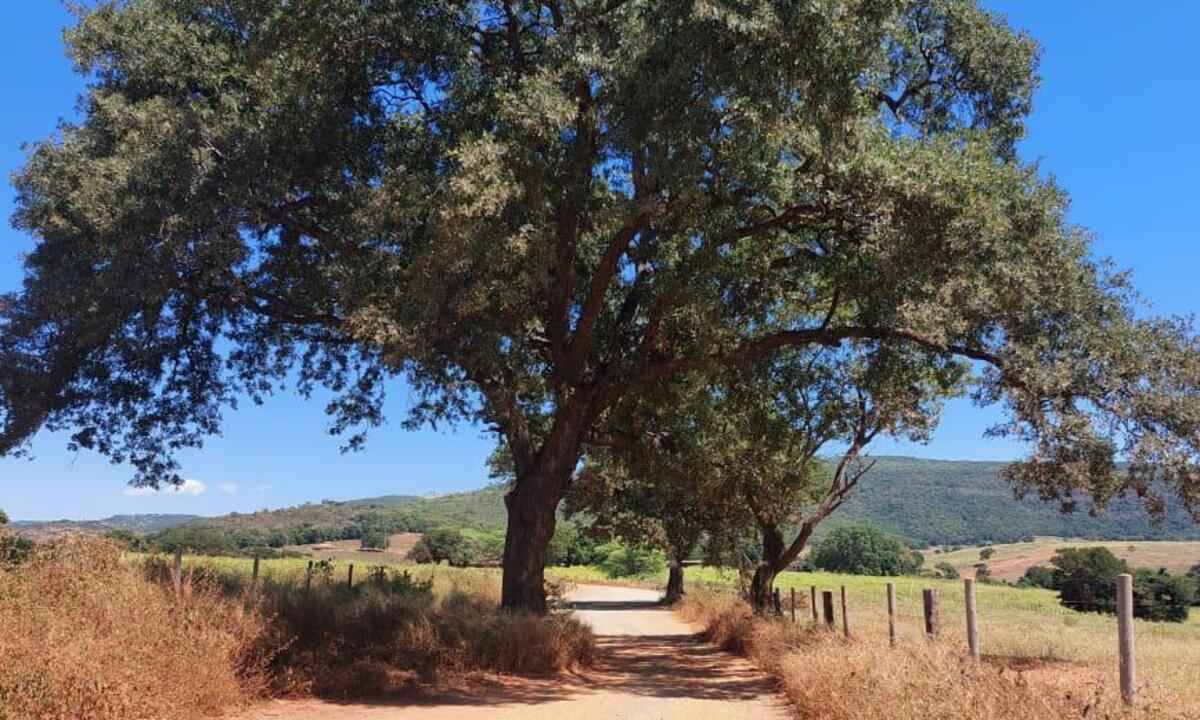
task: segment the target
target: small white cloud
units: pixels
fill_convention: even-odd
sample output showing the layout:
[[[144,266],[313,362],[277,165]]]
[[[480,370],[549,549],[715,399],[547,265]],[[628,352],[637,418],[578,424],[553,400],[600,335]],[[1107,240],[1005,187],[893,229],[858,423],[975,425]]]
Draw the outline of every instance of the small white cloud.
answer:
[[[206,492],[207,488],[206,484],[200,481],[186,478],[180,486],[166,485],[159,489],[147,487],[134,487],[126,488],[122,493],[128,496],[137,497],[164,495],[181,495],[198,496]]]
[[[228,495],[233,495],[237,493],[239,489],[238,483],[226,482],[218,486],[221,492]]]

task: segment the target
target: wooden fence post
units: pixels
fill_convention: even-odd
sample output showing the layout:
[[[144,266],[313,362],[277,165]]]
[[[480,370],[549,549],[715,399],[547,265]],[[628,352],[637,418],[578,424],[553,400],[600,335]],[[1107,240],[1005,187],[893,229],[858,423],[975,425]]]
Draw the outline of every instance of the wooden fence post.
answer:
[[[923,602],[925,631],[927,638],[933,639],[937,636],[939,629],[939,592],[935,589],[923,589]]]
[[[815,585],[811,587],[811,612],[813,623],[818,624],[819,622],[817,589]]]
[[[781,595],[778,588],[774,588],[772,592],[772,597],[776,616],[782,616],[782,610]]]
[[[305,590],[307,591],[311,589],[311,582],[313,570],[313,561],[309,559],[307,566],[305,581]]]
[[[850,633],[848,625],[848,608],[846,586],[842,585],[841,588],[841,606],[843,626],[843,633],[846,638],[850,638]]]
[[[891,646],[895,647],[896,641],[896,591],[894,582],[889,582],[886,584],[887,596],[887,605],[889,629],[889,639]]]
[[[251,589],[251,597],[256,596],[260,569],[260,557],[256,555],[253,559]]]
[[[822,591],[822,596],[824,616],[824,622],[827,628],[832,630],[835,624],[834,609],[834,598],[833,591]]]
[[[1117,599],[1119,662],[1121,692],[1123,701],[1128,705],[1134,705],[1136,692],[1136,666],[1134,648],[1133,607],[1133,577],[1129,574],[1120,574],[1117,578]]]
[[[352,562],[348,568],[348,588],[353,589],[353,582],[354,566]]]
[[[172,576],[175,595],[177,599],[182,595],[182,561],[183,549],[180,547],[175,550],[174,557]]]
[[[967,650],[970,650],[972,658],[979,660],[979,616],[976,606],[976,596],[974,596],[974,577],[963,577],[962,582],[962,592],[965,596],[967,615]]]
[[[796,591],[795,587],[790,588],[791,604],[791,619],[794,625],[796,622]]]
[[[981,659],[980,641],[977,617],[976,588],[976,582],[974,578],[964,578],[965,607],[969,653],[973,659],[977,660]]]

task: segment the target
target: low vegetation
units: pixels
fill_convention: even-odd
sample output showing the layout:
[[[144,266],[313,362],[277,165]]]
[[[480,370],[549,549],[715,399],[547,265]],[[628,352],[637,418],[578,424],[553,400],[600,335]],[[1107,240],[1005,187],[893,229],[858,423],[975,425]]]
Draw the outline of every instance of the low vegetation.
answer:
[[[0,718],[57,720],[177,717],[181,706],[200,714],[242,704],[266,691],[270,648],[262,642],[271,632],[263,614],[244,611],[237,599],[228,599],[207,583],[195,582],[178,603],[160,583],[150,582],[140,565],[121,561],[121,547],[110,541],[67,537],[52,544],[39,544],[23,562],[0,570]]]
[[[590,664],[595,643],[588,628],[562,612],[543,617],[498,609],[498,576],[492,572],[435,568],[411,573],[382,567],[363,573],[351,588],[332,562],[320,562],[306,582],[307,561],[275,560],[264,563],[259,583],[251,585],[247,559],[188,558],[182,596],[175,598],[167,559],[127,555],[116,541],[69,536],[52,543],[38,544],[26,560],[0,569],[0,720],[43,718],[48,720],[176,717],[181,706],[199,714],[214,713],[273,694],[339,697],[371,696],[450,673],[481,671],[544,673]]]

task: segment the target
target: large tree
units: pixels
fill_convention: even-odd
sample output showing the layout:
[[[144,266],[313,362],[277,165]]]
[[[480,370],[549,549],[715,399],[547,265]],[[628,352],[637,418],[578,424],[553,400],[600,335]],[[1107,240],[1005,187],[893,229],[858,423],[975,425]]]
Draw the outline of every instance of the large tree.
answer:
[[[476,421],[501,433],[514,458],[501,602],[508,607],[544,609],[543,564],[558,505],[601,414],[622,396],[684,371],[706,372],[759,359],[783,348],[877,343],[976,361],[978,400],[1009,411],[998,431],[1030,441],[1031,457],[1012,471],[1015,481],[1054,497],[1085,489],[1101,498],[1159,476],[1191,503],[1198,502],[1196,341],[1181,323],[1137,319],[1125,277],[1090,259],[1088,236],[1065,222],[1066,194],[1014,156],[1036,81],[1037,45],[970,0],[691,0],[126,0],[100,3],[67,32],[69,52],[89,81],[79,120],[35,147],[17,177],[16,226],[36,237],[22,290],[0,301],[0,453],[19,451],[38,428],[72,429],[72,443],[134,465],[138,485],[180,481],[174,453],[219,430],[223,410],[245,394],[257,400],[284,383],[333,388],[333,429],[358,431],[382,420],[385,380],[401,374],[419,395],[408,422]],[[1113,471],[1118,453],[1132,462],[1129,475]]]

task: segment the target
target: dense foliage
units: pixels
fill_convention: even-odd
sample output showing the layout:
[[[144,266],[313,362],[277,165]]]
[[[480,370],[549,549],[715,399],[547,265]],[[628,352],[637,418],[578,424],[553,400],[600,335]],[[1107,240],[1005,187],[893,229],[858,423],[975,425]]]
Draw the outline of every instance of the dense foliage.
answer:
[[[331,424],[359,448],[363,430],[384,422],[387,381],[401,375],[413,389],[408,424],[475,421],[499,434],[513,457],[502,603],[543,611],[545,557],[560,503],[587,448],[603,442],[604,416],[629,397],[683,374],[710,376],[793,352],[883,368],[885,386],[909,374],[969,374],[972,398],[1007,410],[994,433],[1029,442],[1030,457],[1005,469],[1016,488],[1071,505],[1082,492],[1102,501],[1131,488],[1156,509],[1161,487],[1199,507],[1200,353],[1188,322],[1142,318],[1126,276],[1090,256],[1090,236],[1066,220],[1067,194],[1016,154],[1037,82],[1037,44],[970,0],[693,2],[457,2],[449,0],[131,0],[86,7],[66,35],[72,60],[89,78],[78,120],[34,147],[16,176],[15,226],[35,238],[21,291],[0,298],[0,453],[20,452],[39,428],[70,431],[70,443],[132,465],[137,485],[180,482],[177,454],[219,431],[225,409],[295,382],[303,393],[329,387]],[[913,385],[914,402],[933,403],[946,387]]]
[[[661,552],[643,546],[609,543],[597,549],[598,555],[602,557],[599,563],[600,569],[610,577],[615,578],[656,575],[666,569],[666,560]]]
[[[1196,585],[1193,579],[1185,575],[1172,575],[1164,569],[1156,571],[1145,569],[1131,570],[1126,562],[1117,558],[1106,547],[1059,549],[1051,561],[1054,567],[1052,572],[1045,568],[1029,568],[1021,583],[1059,590],[1061,603],[1078,611],[1116,613],[1116,575],[1133,572],[1134,576],[1134,615],[1138,618],[1155,621],[1183,622],[1187,620],[1189,609],[1196,597]]]
[[[827,571],[861,575],[890,576],[914,574],[919,571],[924,559],[923,555],[906,546],[901,540],[869,525],[839,527],[831,532],[813,548],[810,561],[816,568]]]
[[[1194,604],[1196,596],[1196,586],[1193,580],[1185,575],[1173,575],[1164,570],[1154,571],[1140,568],[1134,575],[1134,611],[1135,617],[1153,621],[1166,622],[1187,622],[1190,606]]]

